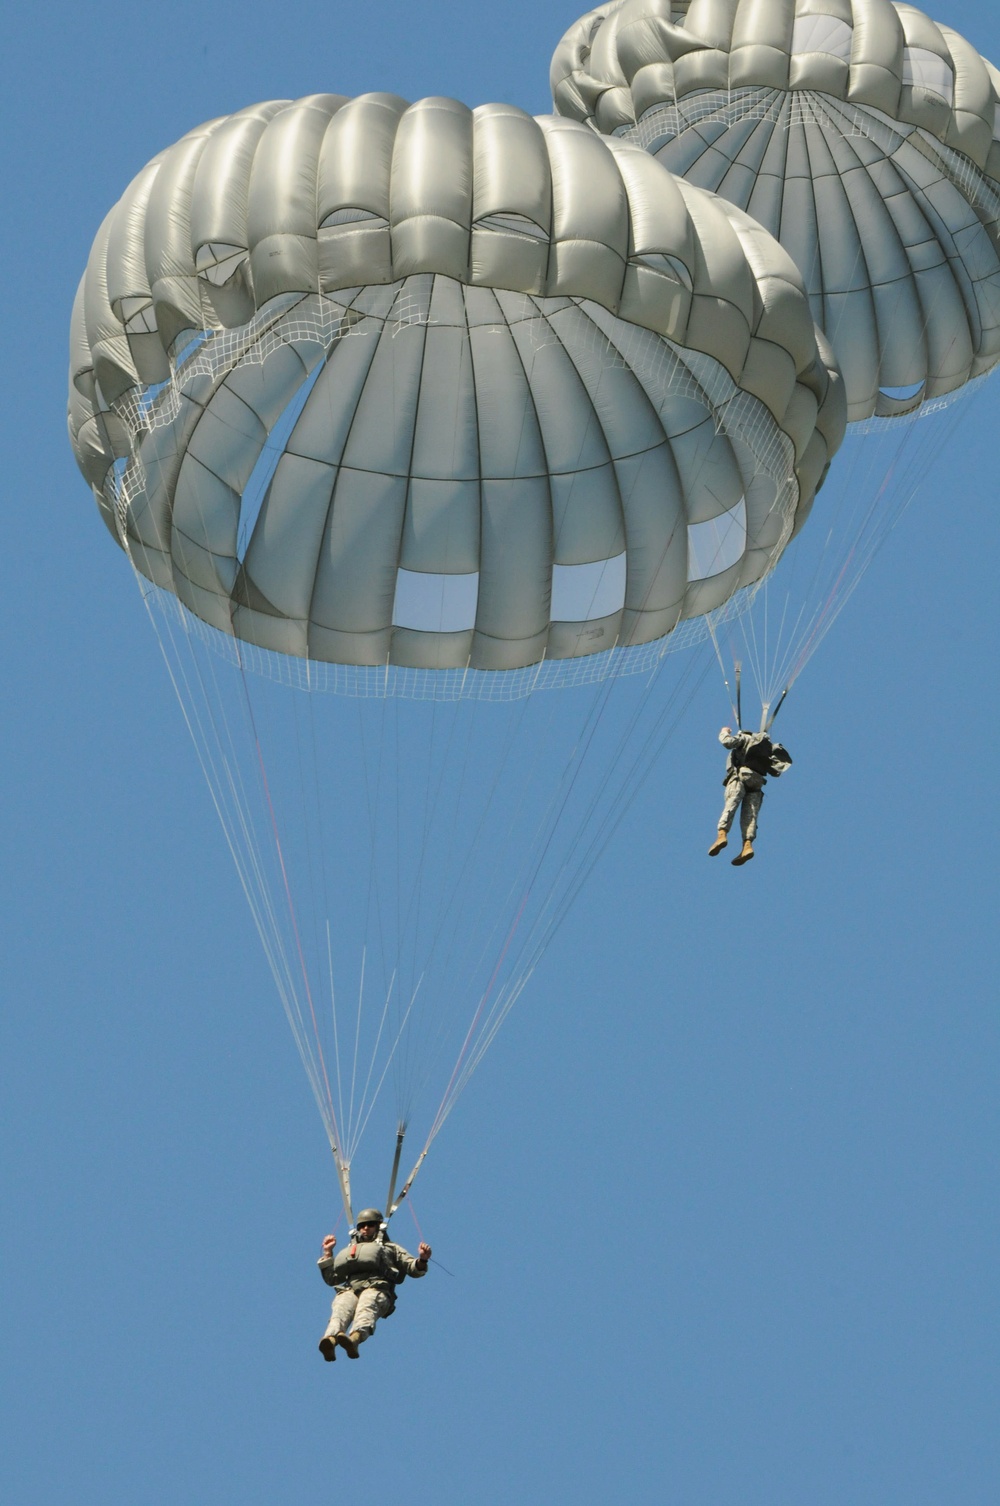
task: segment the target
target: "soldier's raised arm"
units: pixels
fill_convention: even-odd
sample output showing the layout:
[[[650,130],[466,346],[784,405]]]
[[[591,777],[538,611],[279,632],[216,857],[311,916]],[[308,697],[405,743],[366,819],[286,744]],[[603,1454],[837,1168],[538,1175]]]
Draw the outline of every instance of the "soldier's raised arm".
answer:
[[[418,1247],[418,1255],[414,1256],[399,1245],[394,1246],[397,1260],[401,1269],[408,1277],[421,1277],[427,1274],[428,1264],[432,1254],[432,1249],[427,1243],[421,1242]]]
[[[322,1247],[322,1253],[317,1263],[324,1282],[328,1285],[333,1285],[335,1281],[333,1270],[333,1253],[337,1242],[334,1235],[330,1234],[324,1237]]]

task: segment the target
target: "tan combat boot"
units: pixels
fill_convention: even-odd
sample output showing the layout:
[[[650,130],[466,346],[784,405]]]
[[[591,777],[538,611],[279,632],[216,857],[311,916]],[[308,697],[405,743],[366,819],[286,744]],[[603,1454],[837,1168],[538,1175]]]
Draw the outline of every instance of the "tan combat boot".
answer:
[[[354,1359],[358,1358],[358,1346],[357,1342],[360,1336],[356,1332],[349,1335],[345,1332],[341,1331],[336,1334],[335,1338],[335,1342],[343,1348],[344,1348],[350,1358]]]
[[[748,839],[744,841],[743,847],[739,855],[732,860],[732,866],[740,866],[751,860],[754,856],[754,849],[751,841]]]
[[[331,1336],[324,1336],[319,1342],[318,1348],[326,1361],[332,1362],[336,1360],[336,1340]]]
[[[715,843],[708,849],[708,855],[714,857],[726,847],[728,841],[726,832],[720,828]]]

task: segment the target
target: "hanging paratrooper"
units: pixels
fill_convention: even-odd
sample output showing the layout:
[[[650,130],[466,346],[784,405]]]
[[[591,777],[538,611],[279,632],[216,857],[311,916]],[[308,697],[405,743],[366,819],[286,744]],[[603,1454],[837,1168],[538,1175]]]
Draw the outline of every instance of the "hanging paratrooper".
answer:
[[[360,1211],[346,1246],[335,1255],[336,1239],[333,1233],[325,1236],[318,1266],[324,1282],[335,1289],[329,1324],[319,1343],[319,1350],[327,1361],[335,1361],[337,1346],[344,1349],[350,1359],[358,1359],[360,1345],[371,1337],[378,1321],[391,1315],[395,1308],[397,1287],[408,1277],[419,1278],[426,1275],[433,1249],[421,1240],[416,1257],[386,1237],[386,1227],[381,1210],[370,1208]]]
[[[740,853],[732,860],[733,866],[742,866],[753,858],[758,819],[767,776],[778,777],[791,766],[792,760],[784,746],[772,742],[766,730],[755,733],[723,726],[718,739],[728,751],[727,767],[724,778],[725,800],[719,820],[716,840],[709,849],[709,856],[716,856],[727,846],[729,834],[737,809],[740,813],[740,824],[743,843]]]

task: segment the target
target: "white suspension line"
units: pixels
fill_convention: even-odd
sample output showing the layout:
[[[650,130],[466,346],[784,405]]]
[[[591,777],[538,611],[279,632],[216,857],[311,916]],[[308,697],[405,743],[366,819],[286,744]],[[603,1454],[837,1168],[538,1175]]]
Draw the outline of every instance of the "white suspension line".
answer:
[[[140,590],[167,669],[233,860],[304,1068],[332,1144],[336,1138],[336,1127],[330,1123],[323,1097],[318,1069],[297,1008],[295,990],[291,980],[291,971],[281,943],[280,930],[270,906],[267,886],[263,879],[253,837],[245,819],[245,800],[241,800],[231,765],[222,752],[221,738],[211,716],[212,704],[207,697],[199,663],[188,634],[184,639],[200,681],[202,698],[213,725],[216,745],[227,773],[225,783],[216,771],[209,736],[199,716],[195,694],[188,683],[170,616],[165,608],[158,620],[151,610],[148,590],[142,582]],[[228,783],[238,829],[242,833],[243,844],[237,838],[223,792]],[[174,657],[169,657],[157,620],[165,623]],[[187,695],[182,693],[181,683],[187,688]]]
[[[367,954],[367,944],[364,944],[362,953],[355,1035],[349,1102],[348,1119],[349,1126],[354,1124],[354,1108],[358,1062],[362,1012]]]
[[[380,1093],[383,1082],[391,1064],[398,1044],[402,1038],[409,1015],[420,989],[423,978],[418,983],[389,1053],[379,1081],[369,1104],[364,1118],[359,1127],[356,1138],[356,1145],[360,1143]],[[405,1121],[398,1121],[405,1125]]]
[[[357,1112],[359,1119],[364,1111],[368,1089],[378,1056],[378,1051],[393,990],[396,982],[397,974],[395,969],[390,980],[383,1007],[376,1039],[370,1057],[364,1086],[359,1099]],[[352,1155],[360,1140],[360,1130],[352,1142]],[[352,1100],[352,1123],[353,1121],[353,1098]]]
[[[338,1091],[338,1107],[340,1122],[346,1123],[344,1116],[343,1094],[339,1037],[336,1004],[336,994],[334,978],[330,924],[327,919],[326,930],[331,1009],[335,1054],[336,1072]]]
[[[479,1020],[479,1027],[474,1037],[471,1030],[433,1122],[424,1149],[426,1154],[506,1017],[533,974],[546,947],[572,905],[587,876],[624,816],[649,773],[650,766],[630,791],[627,780],[620,781],[615,799],[619,809],[605,818],[601,831],[590,840],[583,858],[578,860],[572,881],[560,899],[556,897],[560,878],[570,866],[569,860],[565,861],[544,905],[521,946],[519,955],[528,958],[523,967],[515,963],[515,976],[501,986],[495,999]],[[659,733],[670,709],[680,697],[680,685],[672,693],[643,746],[644,750]],[[703,682],[711,662],[707,662],[671,728],[671,736],[699,684]],[[628,737],[623,733],[611,767],[613,773],[619,765]],[[592,800],[577,826],[578,831],[586,830],[595,806]],[[577,841],[571,841],[568,848],[571,853],[577,851]],[[685,671],[685,678],[694,673],[690,664]],[[638,765],[641,751],[633,761],[633,768]]]

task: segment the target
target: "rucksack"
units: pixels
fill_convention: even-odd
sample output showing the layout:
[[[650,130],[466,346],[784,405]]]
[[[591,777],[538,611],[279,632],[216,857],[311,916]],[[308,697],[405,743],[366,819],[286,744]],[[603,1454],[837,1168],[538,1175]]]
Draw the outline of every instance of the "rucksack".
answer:
[[[768,772],[774,777],[778,777],[790,767],[793,761],[786,748],[778,743],[771,743]]]
[[[754,773],[766,778],[771,771],[772,745],[771,741],[765,733],[752,734],[752,739],[739,757],[739,766],[748,768]]]

